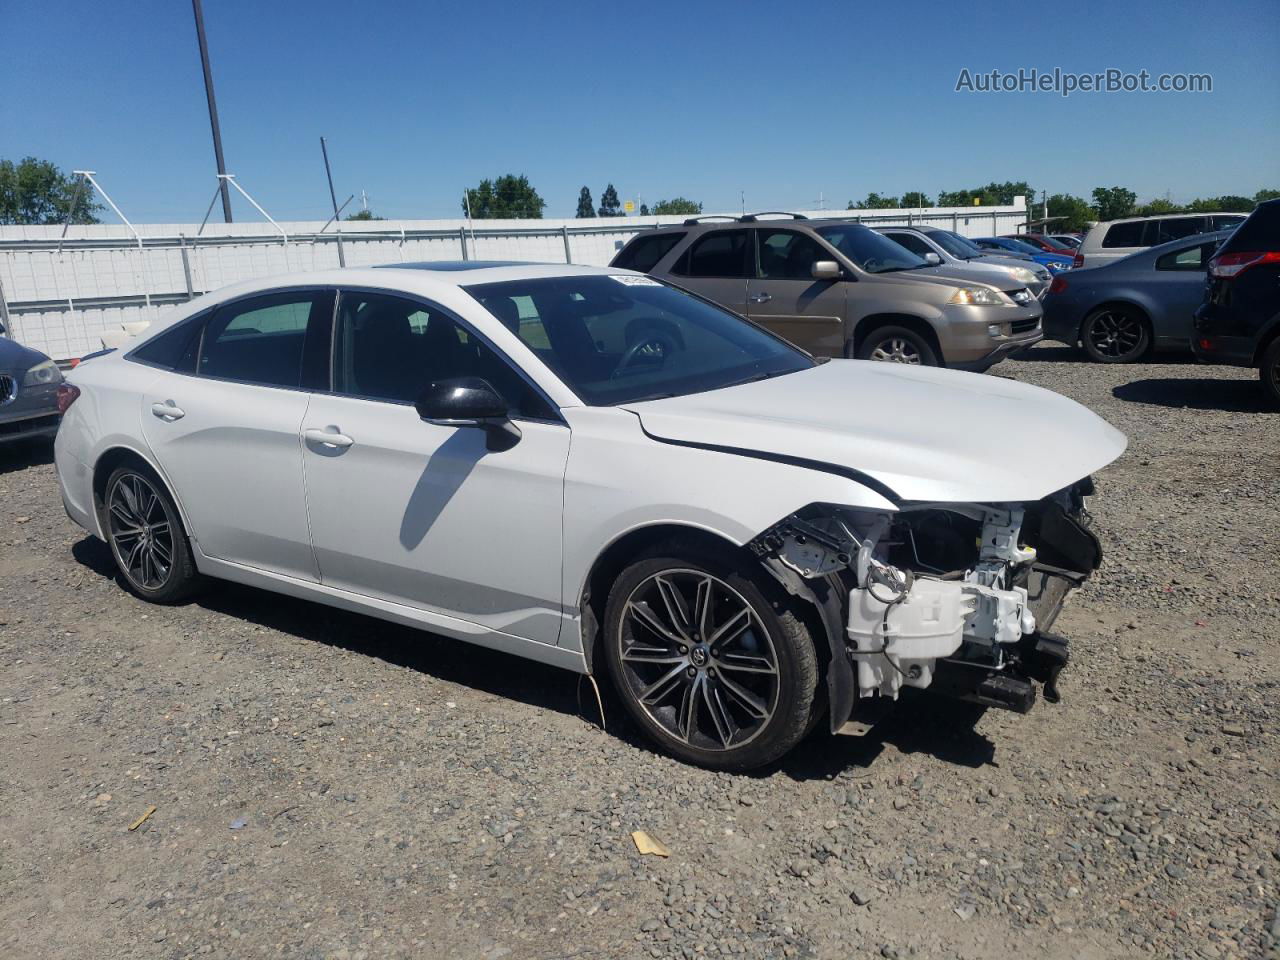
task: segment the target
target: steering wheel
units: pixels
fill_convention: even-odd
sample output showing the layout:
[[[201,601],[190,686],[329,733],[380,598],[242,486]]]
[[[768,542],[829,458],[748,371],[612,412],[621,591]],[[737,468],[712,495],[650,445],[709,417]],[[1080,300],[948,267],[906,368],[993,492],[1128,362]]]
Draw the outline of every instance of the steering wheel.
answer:
[[[617,378],[630,367],[641,363],[664,362],[667,355],[677,349],[674,340],[665,334],[649,330],[642,338],[633,344],[625,351],[611,375],[611,378]]]

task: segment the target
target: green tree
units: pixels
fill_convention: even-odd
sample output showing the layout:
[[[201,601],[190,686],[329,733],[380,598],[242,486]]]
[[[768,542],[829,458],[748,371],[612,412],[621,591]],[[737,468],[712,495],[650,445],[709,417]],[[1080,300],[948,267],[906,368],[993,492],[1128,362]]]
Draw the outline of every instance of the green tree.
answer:
[[[618,195],[612,183],[609,183],[601,195],[600,206],[597,213],[601,217],[613,217],[621,215],[621,206]]]
[[[1258,191],[1253,198],[1255,203],[1260,203],[1276,199],[1280,199],[1280,190],[1268,189],[1265,188]]]
[[[645,203],[641,203],[639,215],[644,216],[650,216],[650,211],[649,207]]]
[[[651,210],[653,215],[696,215],[702,213],[702,204],[683,197],[676,197],[670,200],[661,200],[655,203]]]
[[[99,223],[96,213],[103,208],[94,199],[91,186],[84,182],[77,192],[76,177],[66,175],[53,163],[28,156],[16,163],[0,159],[0,224],[38,225],[63,223],[74,200],[71,222],[81,224]]]
[[[1183,212],[1186,208],[1164,198],[1156,198],[1135,208],[1134,215],[1141,216],[1154,216]]]
[[[981,205],[1012,205],[1016,196],[1025,196],[1029,204],[1037,194],[1027,181],[1017,181],[992,182],[984,186],[954,191],[944,191],[939,194],[938,206],[974,206],[974,197],[978,198]]]
[[[1052,220],[1050,225],[1053,231],[1082,231],[1088,223],[1097,219],[1093,209],[1088,202],[1082,198],[1067,194],[1055,194],[1048,197],[1048,214],[1049,218],[1062,217],[1062,220]]]
[[[524,175],[506,174],[492,181],[485,179],[475,188],[468,189],[462,207],[464,214],[468,212],[468,201],[473,219],[541,219],[546,204]]]
[[[925,193],[918,191],[907,191],[902,198],[902,207],[907,208],[928,207],[933,205],[932,200]]]
[[[1112,187],[1097,187],[1092,191],[1093,203],[1100,221],[1107,221],[1132,216],[1136,202],[1136,193],[1126,188],[1118,186]]]
[[[588,187],[584,185],[581,189],[578,200],[576,218],[592,218],[596,217],[593,199],[590,191]]]
[[[1251,212],[1255,205],[1255,201],[1247,197],[1231,195],[1194,200],[1186,209],[1190,212]]]
[[[378,221],[386,219],[376,215],[370,210],[365,209],[349,215],[344,220],[351,221]]]
[[[875,192],[871,192],[864,201],[858,202],[850,201],[845,209],[896,209],[900,206],[898,197],[888,196],[883,196]]]

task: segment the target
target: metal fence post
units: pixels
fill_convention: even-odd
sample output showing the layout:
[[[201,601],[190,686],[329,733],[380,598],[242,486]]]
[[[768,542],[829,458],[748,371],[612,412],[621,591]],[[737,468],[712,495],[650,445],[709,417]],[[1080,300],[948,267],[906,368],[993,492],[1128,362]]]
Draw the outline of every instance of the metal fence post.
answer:
[[[565,256],[565,264],[573,264],[571,254],[569,232],[567,225],[562,225],[561,229],[563,240]]]
[[[908,209],[907,216],[907,226],[909,227],[913,225],[912,212]]]
[[[188,298],[189,300],[194,298],[194,290],[193,285],[187,245],[185,239],[185,234],[179,233],[180,245],[180,250],[183,267]]]
[[[0,336],[4,336],[12,339],[13,335],[12,327],[6,299],[5,298],[2,281],[0,283],[0,324],[3,328],[0,332]]]
[[[459,227],[459,237],[461,245],[461,252],[462,260],[467,261],[469,258],[467,244],[465,225]]]
[[[992,217],[992,236],[999,236],[998,223],[998,215],[994,210],[991,215]]]
[[[954,211],[951,216],[952,222],[952,232],[958,232],[958,215]]]

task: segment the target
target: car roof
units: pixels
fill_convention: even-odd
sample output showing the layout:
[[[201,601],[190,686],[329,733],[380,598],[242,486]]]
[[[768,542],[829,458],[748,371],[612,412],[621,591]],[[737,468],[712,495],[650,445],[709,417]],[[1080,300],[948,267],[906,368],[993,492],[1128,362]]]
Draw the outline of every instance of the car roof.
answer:
[[[650,228],[643,228],[631,239],[670,232],[688,232],[695,231],[704,232],[712,230],[768,226],[773,227],[778,226],[798,229],[811,228],[818,228],[831,225],[858,225],[870,228],[868,224],[862,223],[851,217],[807,218],[796,219],[788,215],[774,215],[767,213],[747,215],[747,219],[736,217],[725,219],[700,219],[696,222],[687,221]]]
[[[1107,227],[1117,224],[1139,221],[1157,220],[1204,216],[1238,216],[1244,219],[1249,214],[1236,211],[1198,211],[1189,212],[1119,218],[1111,221],[1101,221],[1094,223],[1094,227]]]

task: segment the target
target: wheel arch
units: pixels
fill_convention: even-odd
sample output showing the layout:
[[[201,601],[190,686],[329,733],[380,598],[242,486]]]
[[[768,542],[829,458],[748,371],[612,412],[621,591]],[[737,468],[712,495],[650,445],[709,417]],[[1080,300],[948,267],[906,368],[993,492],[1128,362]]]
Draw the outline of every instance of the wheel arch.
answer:
[[[106,539],[102,521],[107,481],[112,473],[120,467],[131,464],[142,467],[155,476],[177,508],[184,532],[194,542],[190,523],[180,499],[159,466],[135,447],[121,444],[109,447],[100,453],[94,463],[92,478],[93,505],[101,536]]]
[[[929,343],[940,363],[945,361],[936,329],[928,320],[913,314],[886,312],[871,314],[859,320],[855,326],[849,347],[849,355],[853,356],[862,345],[866,337],[875,329],[886,326],[902,326],[923,336]]]
[[[742,544],[717,531],[686,523],[665,521],[646,524],[621,533],[598,554],[588,570],[578,596],[582,649],[589,673],[593,673],[609,591],[617,578],[630,562],[661,543],[674,541],[715,550],[741,551],[748,556]]]
[[[835,655],[844,645],[840,591],[831,590],[832,583],[819,582],[807,583],[772,558],[761,558],[727,536],[707,528],[679,522],[656,522],[627,531],[616,538],[602,550],[589,570],[579,596],[580,636],[587,673],[593,675],[603,637],[603,622],[610,589],[624,569],[633,561],[660,544],[671,543],[720,552],[735,552],[743,558],[744,568],[758,568],[798,601],[798,614],[811,635],[820,671],[818,708],[824,711],[834,709],[841,716],[831,724],[833,731],[846,718],[857,694],[851,669]],[[832,663],[844,669],[831,670]]]

